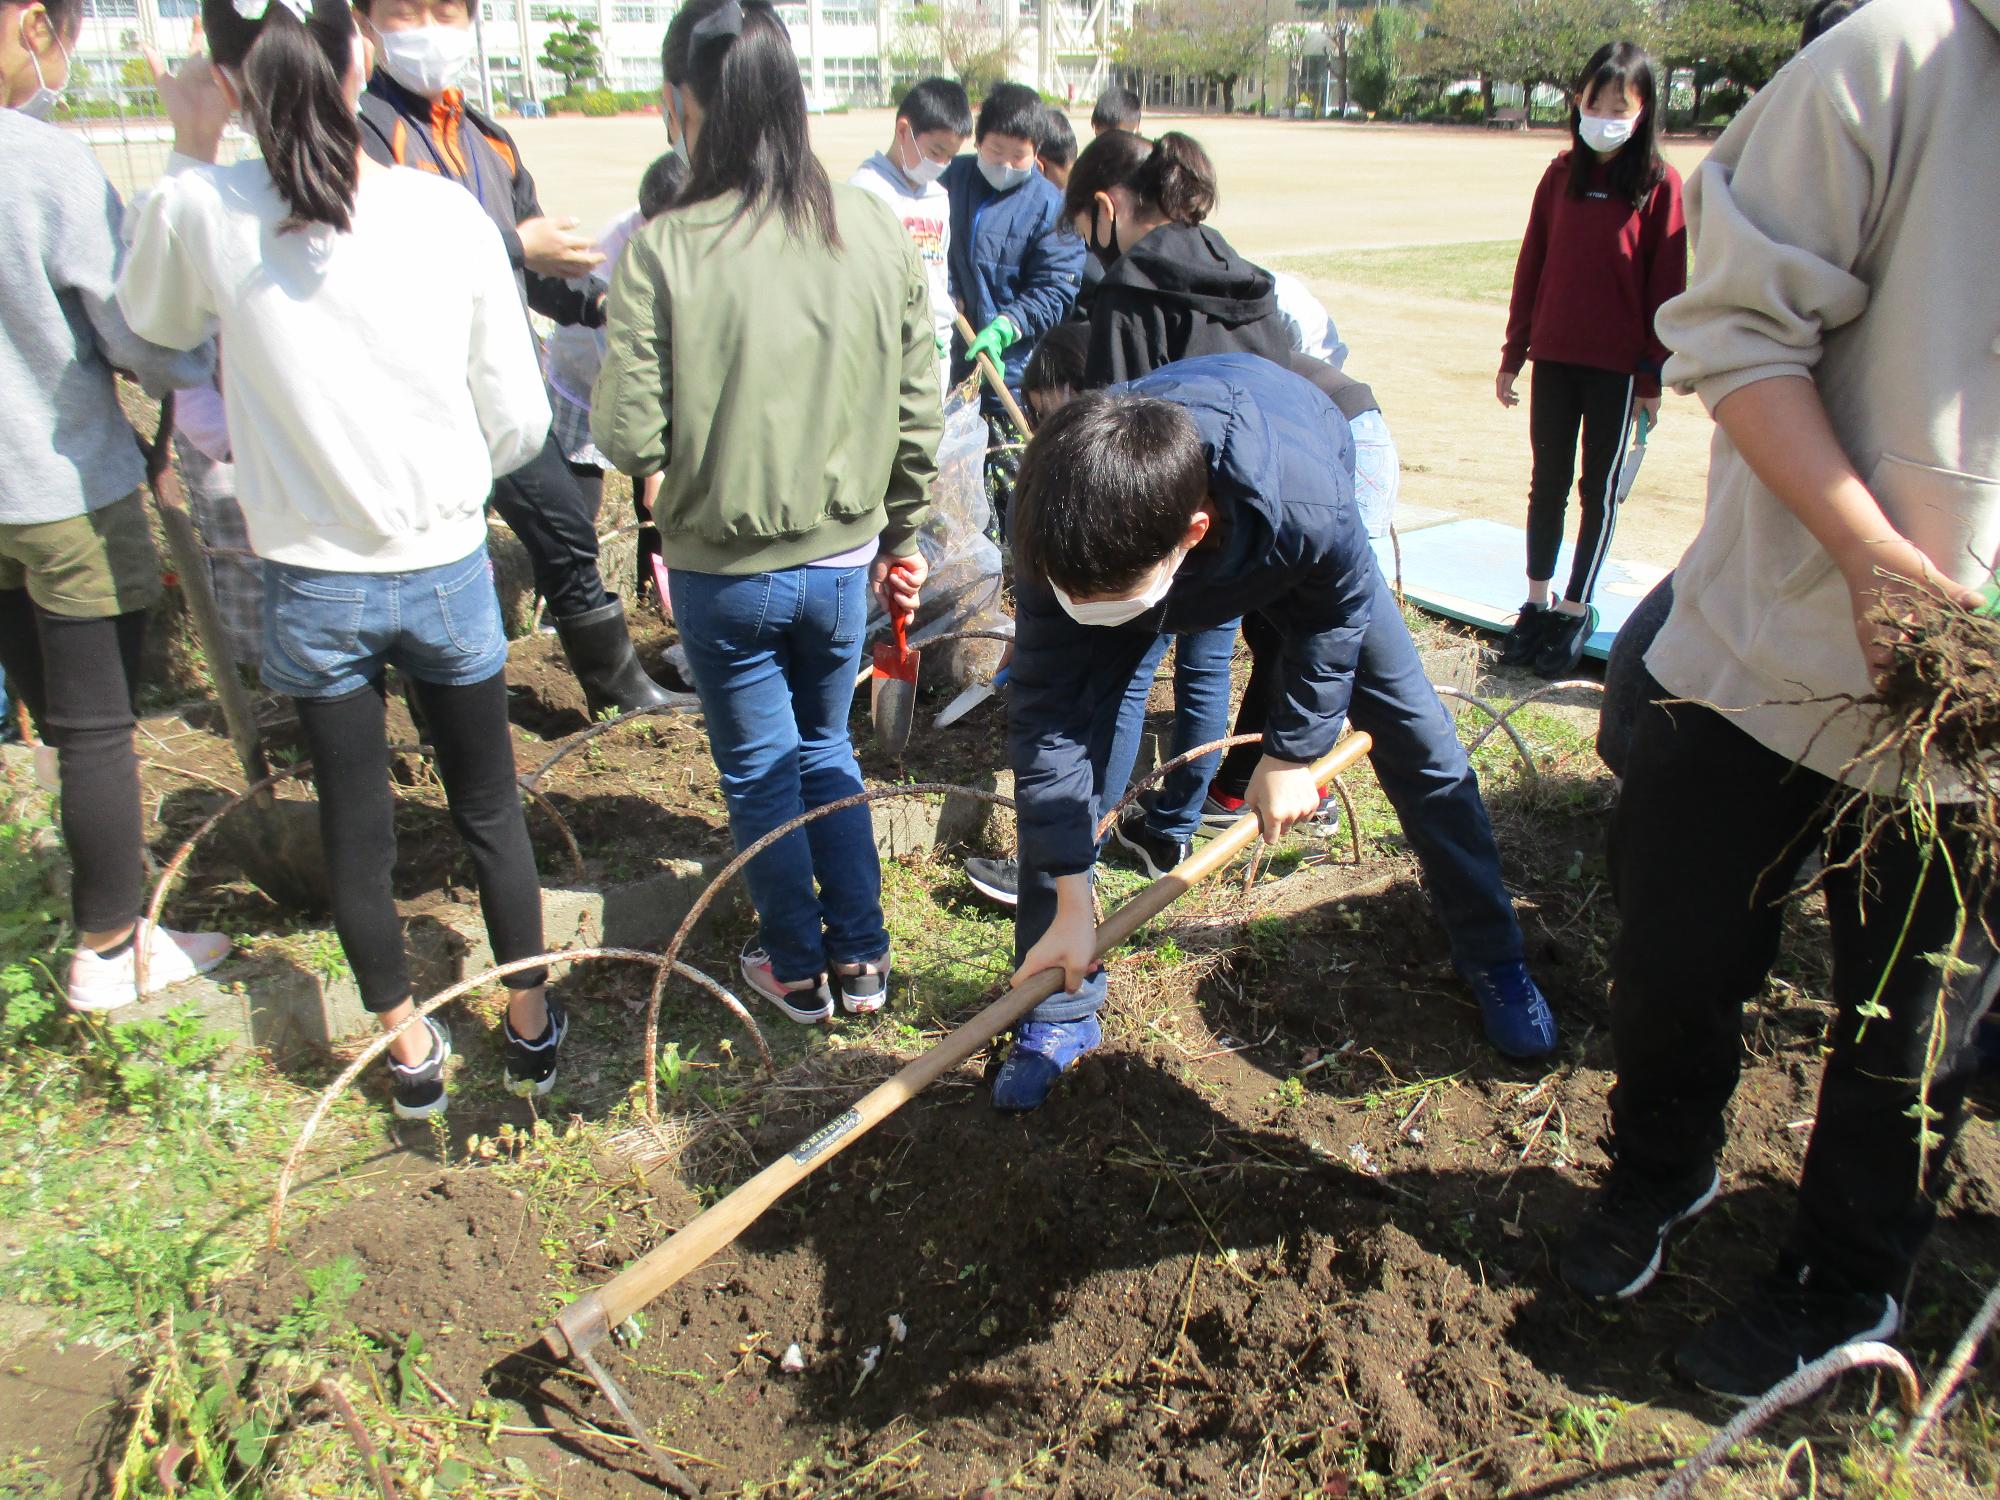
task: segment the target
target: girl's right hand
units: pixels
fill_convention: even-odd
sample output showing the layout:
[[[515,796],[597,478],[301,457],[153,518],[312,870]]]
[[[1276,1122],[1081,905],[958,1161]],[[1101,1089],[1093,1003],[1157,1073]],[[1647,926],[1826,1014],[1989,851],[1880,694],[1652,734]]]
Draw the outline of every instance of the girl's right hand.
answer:
[[[1497,373],[1495,384],[1496,397],[1502,406],[1510,409],[1519,405],[1519,398],[1516,392],[1517,372],[1503,369]]]

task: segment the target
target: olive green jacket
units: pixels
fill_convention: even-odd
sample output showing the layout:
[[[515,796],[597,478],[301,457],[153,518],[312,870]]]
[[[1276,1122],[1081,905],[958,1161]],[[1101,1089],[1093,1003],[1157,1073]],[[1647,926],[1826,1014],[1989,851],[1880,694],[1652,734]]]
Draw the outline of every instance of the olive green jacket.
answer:
[[[593,442],[626,474],[665,475],[654,515],[670,567],[737,575],[794,567],[860,548],[877,535],[887,556],[914,554],[942,426],[928,284],[915,250],[890,210],[865,192],[838,185],[832,188],[841,249],[789,235],[779,215],[730,221],[738,200],[732,195],[668,212],[636,231],[616,270],[609,296],[606,357],[592,399]]]

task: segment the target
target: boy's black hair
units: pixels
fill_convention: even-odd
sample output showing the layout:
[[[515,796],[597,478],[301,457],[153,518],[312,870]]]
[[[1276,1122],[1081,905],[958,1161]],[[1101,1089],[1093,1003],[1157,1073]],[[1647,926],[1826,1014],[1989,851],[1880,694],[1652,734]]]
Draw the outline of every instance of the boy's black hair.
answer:
[[[1114,130],[1136,131],[1141,123],[1142,109],[1140,98],[1132,90],[1122,87],[1113,87],[1106,90],[1099,98],[1092,112],[1091,122],[1094,129],[1099,132]]]
[[[1861,9],[1868,0],[1818,0],[1808,7],[1802,20],[1799,46],[1801,50]]]
[[[994,134],[1027,139],[1039,149],[1046,129],[1046,111],[1038,92],[1022,84],[1002,83],[994,87],[984,98],[978,115],[976,138],[981,141]]]
[[[914,136],[943,130],[962,137],[972,134],[973,116],[967,92],[958,81],[944,78],[930,78],[919,82],[909,89],[897,105],[897,117],[908,121]]]
[[[643,219],[649,222],[673,207],[691,175],[689,165],[679,154],[671,151],[661,155],[649,166],[641,180],[638,191],[638,204]]]
[[[1577,77],[1570,110],[1571,146],[1568,193],[1573,199],[1586,197],[1597,162],[1596,154],[1583,144],[1580,132],[1581,104],[1599,90],[1614,84],[1621,85],[1628,100],[1639,97],[1644,107],[1629,139],[1605,168],[1611,193],[1638,208],[1665,174],[1665,165],[1659,153],[1658,96],[1652,62],[1644,49],[1627,40],[1601,46]]]
[[[1073,129],[1065,113],[1059,110],[1047,109],[1045,113],[1045,134],[1036,154],[1043,162],[1059,168],[1069,166],[1076,160],[1078,143]]]
[[[1090,341],[1090,329],[1087,323],[1064,322],[1043,335],[1025,368],[1022,383],[1024,392],[1050,392],[1065,388],[1075,393],[1086,388],[1085,373]]]
[[[1012,532],[1016,569],[1025,576],[1041,576],[1073,597],[1092,597],[1129,591],[1181,543],[1194,514],[1209,492],[1209,471],[1196,425],[1185,409],[1171,402],[1120,392],[1099,391],[1077,397],[1040,427],[1023,456],[1013,505]]]

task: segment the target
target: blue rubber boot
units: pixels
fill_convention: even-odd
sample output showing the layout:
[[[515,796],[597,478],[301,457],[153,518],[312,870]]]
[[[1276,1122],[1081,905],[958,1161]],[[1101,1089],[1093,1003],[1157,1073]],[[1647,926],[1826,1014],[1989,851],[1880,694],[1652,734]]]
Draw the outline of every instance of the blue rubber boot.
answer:
[[[1543,1057],[1555,1049],[1559,1037],[1552,1009],[1523,962],[1515,961],[1478,970],[1463,969],[1459,971],[1480,1002],[1487,1037],[1494,1048],[1508,1058],[1523,1060]]]
[[[1023,1113],[1035,1110],[1045,1102],[1061,1074],[1102,1043],[1102,1028],[1095,1015],[1071,1022],[1027,1022],[1021,1027],[1011,1051],[995,1077],[992,1090],[992,1105],[1001,1112]]]

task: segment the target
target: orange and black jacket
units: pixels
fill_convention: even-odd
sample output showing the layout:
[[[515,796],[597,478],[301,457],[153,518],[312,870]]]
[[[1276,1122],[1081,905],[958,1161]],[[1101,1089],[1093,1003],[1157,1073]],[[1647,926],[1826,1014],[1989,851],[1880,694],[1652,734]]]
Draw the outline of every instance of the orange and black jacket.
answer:
[[[377,69],[361,99],[360,123],[364,149],[375,161],[432,172],[460,183],[472,192],[499,229],[529,307],[559,324],[598,327],[604,320],[603,297],[580,291],[566,281],[527,270],[517,224],[542,215],[534,183],[507,131],[467,103],[455,87],[435,101],[407,89]]]

